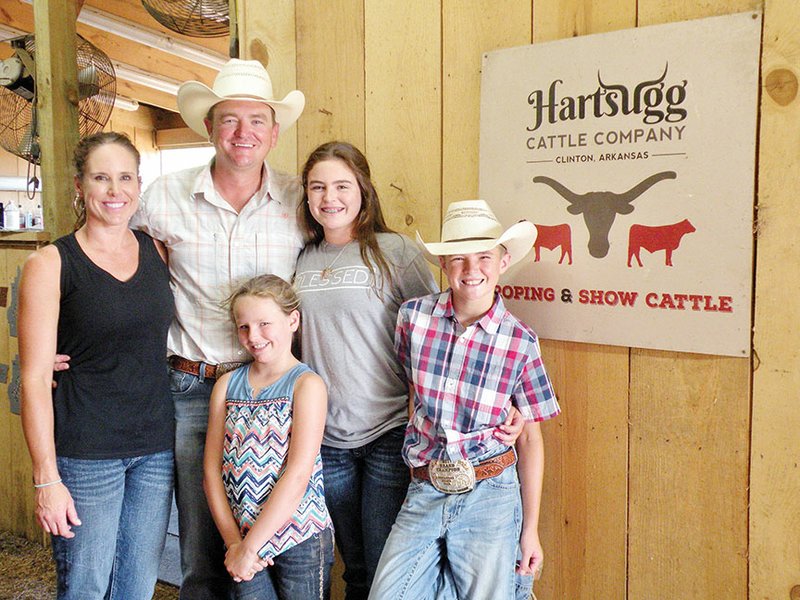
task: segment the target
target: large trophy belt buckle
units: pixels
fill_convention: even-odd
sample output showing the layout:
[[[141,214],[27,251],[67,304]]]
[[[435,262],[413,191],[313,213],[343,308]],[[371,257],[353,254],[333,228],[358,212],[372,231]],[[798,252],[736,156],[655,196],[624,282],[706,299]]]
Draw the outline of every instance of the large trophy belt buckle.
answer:
[[[461,494],[471,491],[475,486],[475,471],[473,466],[468,460],[462,459],[457,461],[443,460],[432,460],[428,466],[428,472],[430,480],[435,489],[443,493],[450,494]]]

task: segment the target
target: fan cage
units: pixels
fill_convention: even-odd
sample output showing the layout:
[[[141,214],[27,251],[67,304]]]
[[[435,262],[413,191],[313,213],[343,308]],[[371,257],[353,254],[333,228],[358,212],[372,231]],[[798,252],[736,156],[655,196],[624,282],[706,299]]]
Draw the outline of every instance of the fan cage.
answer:
[[[81,138],[102,130],[110,117],[116,95],[116,77],[113,66],[108,56],[84,38],[78,35],[76,41],[76,50],[79,100],[78,105],[78,131]],[[38,165],[41,159],[32,152],[32,103],[4,87],[0,87],[0,146],[10,152]],[[35,40],[33,35],[27,35],[24,40],[24,48],[35,61]]]
[[[163,26],[175,32],[192,37],[223,37],[229,34],[229,5],[228,0],[141,0],[143,5],[150,15]]]

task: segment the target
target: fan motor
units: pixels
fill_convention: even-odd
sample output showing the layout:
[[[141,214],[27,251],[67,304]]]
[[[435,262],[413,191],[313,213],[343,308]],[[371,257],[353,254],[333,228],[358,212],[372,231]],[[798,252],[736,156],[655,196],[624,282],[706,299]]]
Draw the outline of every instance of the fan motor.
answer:
[[[34,96],[34,82],[33,78],[26,70],[20,58],[15,55],[4,60],[0,61],[0,84],[15,93],[29,101],[32,101]]]

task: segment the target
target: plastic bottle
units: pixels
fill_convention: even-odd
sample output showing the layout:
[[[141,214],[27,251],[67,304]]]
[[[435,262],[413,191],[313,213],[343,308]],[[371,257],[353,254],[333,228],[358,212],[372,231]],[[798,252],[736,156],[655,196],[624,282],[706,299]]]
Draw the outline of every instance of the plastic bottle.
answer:
[[[21,204],[19,204],[18,209],[18,224],[17,229],[22,230],[26,229],[26,214]]]
[[[19,211],[17,207],[13,202],[9,202],[5,207],[4,212],[4,222],[6,230],[15,231],[19,229]]]
[[[0,230],[5,229],[5,225],[4,212],[5,212],[4,203],[0,202]]]
[[[37,205],[33,212],[33,216],[32,225],[33,229],[40,230],[44,230],[43,216],[43,212],[41,204],[37,204]]]

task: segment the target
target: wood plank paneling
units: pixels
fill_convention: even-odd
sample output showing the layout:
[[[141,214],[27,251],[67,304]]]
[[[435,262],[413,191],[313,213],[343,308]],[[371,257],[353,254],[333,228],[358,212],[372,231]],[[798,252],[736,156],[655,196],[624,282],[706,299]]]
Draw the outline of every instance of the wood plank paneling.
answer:
[[[592,597],[625,598],[627,581],[628,455],[628,407],[629,349],[583,344],[542,341],[544,357],[554,380],[563,412],[556,423],[544,425],[546,448],[546,475],[542,515],[542,535],[552,546],[545,573],[537,591],[537,597],[568,600]],[[534,3],[534,42],[548,41],[635,26],[636,2],[632,0],[615,0],[601,4],[584,0],[540,0]]]
[[[416,0],[400,3],[389,3],[378,0],[365,0],[366,151],[381,198],[384,213],[391,227],[410,234],[419,228],[428,240],[439,236],[441,186],[441,147],[442,143],[441,100],[441,7],[438,1]]]
[[[5,500],[1,503],[6,508],[0,511],[0,522],[5,527],[31,540],[43,542],[46,537],[36,522],[34,514],[34,491],[32,485],[31,463],[22,431],[20,416],[9,413],[7,403],[0,411],[0,434],[3,445],[3,462],[7,462],[8,473],[0,481],[0,493]],[[14,387],[18,388],[11,392],[18,394],[19,377],[18,348],[16,333],[16,320],[17,292],[20,270],[26,258],[36,245],[26,247],[5,247],[1,264],[0,281],[4,286],[8,286],[8,306],[0,312],[3,322],[0,333],[7,342],[1,347],[6,353],[3,357],[3,363],[9,365],[8,382],[2,387],[6,392],[3,402],[8,402],[8,392]]]
[[[12,428],[19,426],[19,418],[11,413],[8,392],[9,383],[11,379],[11,363],[12,357],[9,352],[8,306],[10,302],[10,284],[8,280],[7,267],[11,252],[3,252],[0,262],[0,286],[4,287],[5,306],[0,307],[0,366],[5,372],[5,379],[0,385],[0,444],[0,497],[8,498],[10,493],[13,479],[12,474],[12,467],[15,457],[15,451],[12,444]],[[0,502],[0,529],[14,531],[16,515],[23,508],[10,501]],[[10,162],[14,161],[14,157],[0,150],[0,173],[9,174]]]
[[[480,110],[480,79],[483,53],[496,49],[529,44],[531,40],[531,0],[446,0],[443,4],[442,26],[443,30],[442,51],[443,82],[442,87],[442,186],[443,208],[450,202],[478,197]]]
[[[749,361],[745,359],[714,357],[633,349],[631,361],[630,406],[629,542],[628,598],[668,599],[675,598],[705,600],[710,598],[741,599],[747,597],[747,488],[749,441]]]
[[[325,3],[298,2],[297,17],[298,87],[306,94],[306,107],[298,128],[298,141],[299,163],[301,167],[310,152],[321,143],[337,139],[351,142],[363,151],[365,146],[364,0],[333,0]]]
[[[719,598],[734,599],[747,597],[747,489],[749,454],[750,360],[631,349],[630,384],[630,432],[628,598]],[[638,26],[642,26],[745,10],[744,2],[699,3],[688,0],[638,0]]]
[[[644,0],[639,2],[638,11],[639,26],[651,25],[730,14],[752,10],[761,10],[766,2],[761,0]]]
[[[297,89],[295,0],[277,0],[266,3],[260,0],[239,0],[240,53],[242,59],[259,60],[265,65],[270,76],[275,97],[281,99],[292,90]],[[295,123],[289,128],[280,132],[277,146],[270,153],[268,159],[271,166],[290,173],[296,173],[298,168],[297,127]]]
[[[544,361],[555,386],[563,412],[557,419],[543,425],[546,461],[540,532],[546,559],[543,577],[536,587],[538,600],[595,598],[624,599],[626,586],[626,567],[628,428],[627,419],[628,349],[544,340],[542,344]]]
[[[593,0],[536,0],[534,4],[534,42],[549,41],[589,34],[599,33],[635,27],[636,23],[637,2],[633,0],[604,0],[600,2]]]
[[[771,0],[765,5],[763,37],[756,272],[755,316],[750,499],[750,597],[754,599],[788,599],[788,591],[800,583],[800,512],[799,508],[800,478],[798,432],[800,428],[800,344],[800,305],[798,301],[800,252],[797,234],[798,223],[797,194],[800,187],[800,103],[797,94],[800,71],[800,4],[794,0]]]

